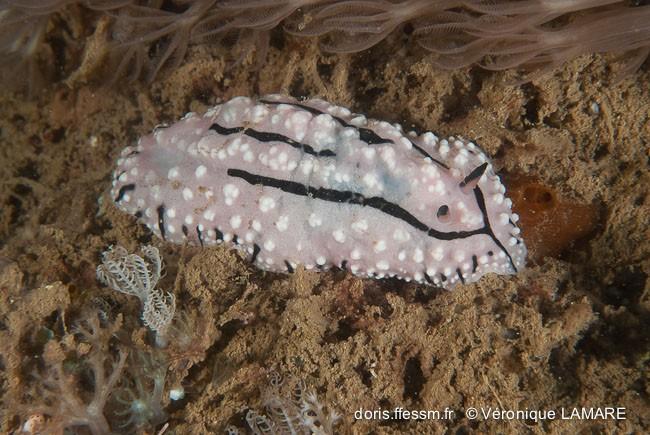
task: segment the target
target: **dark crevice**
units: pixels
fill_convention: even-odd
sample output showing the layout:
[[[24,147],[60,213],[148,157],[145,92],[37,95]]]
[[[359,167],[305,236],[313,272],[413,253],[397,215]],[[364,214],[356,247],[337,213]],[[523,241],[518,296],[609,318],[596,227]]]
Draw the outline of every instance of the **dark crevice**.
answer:
[[[380,308],[381,316],[384,319],[389,319],[394,311],[393,307],[389,303],[385,293],[379,286],[364,286],[364,297],[368,305],[376,306]]]
[[[188,10],[190,6],[189,2],[179,2],[171,0],[164,0],[160,8],[162,11],[175,13],[177,14],[181,14]]]
[[[540,121],[539,114],[539,92],[537,88],[530,83],[522,84],[522,88],[524,95],[527,100],[524,106],[524,113],[522,123],[525,127],[531,127],[536,125]]]
[[[372,387],[372,375],[367,366],[365,362],[360,363],[362,364],[357,365],[354,369],[359,375],[363,384],[367,387],[370,388]]]
[[[577,399],[580,395],[580,385],[576,371],[579,366],[566,352],[563,347],[559,347],[552,350],[549,359],[549,369],[558,381],[556,384],[558,390],[558,397],[567,399],[573,401]]]
[[[602,296],[602,300],[607,304],[617,307],[623,306],[632,307],[637,306],[644,291],[647,279],[647,275],[637,266],[617,270],[613,282],[604,288]]]
[[[275,28],[270,32],[269,46],[276,49],[280,51],[284,50],[286,43],[286,39],[285,32],[280,28]]]
[[[603,159],[605,157],[609,155],[609,151],[607,145],[602,143],[598,143],[600,144],[597,144],[595,149],[593,153],[593,160],[595,161],[599,161]]]
[[[335,65],[332,63],[327,63],[319,61],[318,60],[316,67],[317,67],[317,71],[320,77],[323,81],[327,81],[331,80]]]
[[[21,167],[16,171],[16,176],[21,177],[27,178],[35,181],[39,181],[40,176],[37,163],[34,160],[30,160]]]
[[[404,384],[403,399],[410,399],[415,402],[419,401],[422,390],[426,382],[426,379],[421,368],[421,364],[418,356],[410,358],[405,365],[403,380]]]
[[[453,79],[453,93],[444,96],[442,99],[445,109],[440,121],[449,123],[450,122],[465,118],[472,109],[480,105],[480,101],[478,95],[482,88],[483,80],[487,73],[479,68],[472,68],[469,75],[471,81],[467,84],[456,78]]]
[[[301,72],[294,77],[294,78],[289,87],[289,95],[310,95],[305,86],[305,80]]]
[[[356,334],[359,328],[355,327],[353,319],[347,318],[343,318],[338,321],[337,328],[334,332],[324,337],[324,343],[335,343],[345,341],[349,338]]]

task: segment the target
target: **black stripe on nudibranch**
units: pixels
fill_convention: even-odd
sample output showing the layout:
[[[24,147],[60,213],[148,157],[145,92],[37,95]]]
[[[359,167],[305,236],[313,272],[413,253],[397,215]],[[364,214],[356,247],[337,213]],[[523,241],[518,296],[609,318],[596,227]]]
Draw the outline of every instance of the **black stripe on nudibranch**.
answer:
[[[135,190],[136,187],[135,184],[127,184],[122,186],[121,186],[115,199],[114,202],[117,203],[122,200],[124,196],[127,192]]]
[[[288,137],[278,133],[268,132],[262,132],[248,128],[243,133],[261,142],[273,142],[273,141],[285,143],[297,149],[302,149],[305,153],[320,157],[332,157],[337,155],[332,151],[327,149],[319,151],[315,151],[314,148],[309,145],[298,142]]]
[[[274,105],[285,104],[300,108],[314,115],[321,115],[325,114],[330,116],[342,126],[356,129],[358,131],[360,139],[369,145],[374,145],[386,143],[394,144],[393,140],[379,136],[373,130],[362,127],[358,127],[348,123],[342,119],[338,117],[303,104],[297,103],[278,101],[260,100],[261,103]],[[449,166],[443,162],[433,157],[422,148],[413,142],[411,139],[407,138],[415,150],[425,157],[430,159],[437,164],[445,169],[449,170]]]
[[[230,168],[226,171],[229,176],[240,178],[252,185],[261,185],[276,188],[285,192],[301,196],[305,196],[330,202],[351,204],[371,207],[401,220],[419,230],[426,232],[429,236],[444,240],[451,240],[469,237],[478,234],[488,234],[485,228],[470,231],[442,232],[429,227],[423,223],[410,213],[397,204],[388,201],[380,197],[373,197],[367,198],[360,193],[349,191],[340,191],[321,187],[316,188],[291,181],[253,174],[243,170]]]
[[[203,239],[203,235],[198,225],[197,225],[195,229],[196,229],[197,236],[201,246],[202,248],[204,244]]]
[[[425,157],[430,159],[437,164],[446,169],[449,170],[449,166],[444,163],[441,161],[433,157],[422,148],[416,144],[409,138],[408,137],[406,138],[410,141],[413,148]]]
[[[164,220],[165,208],[164,204],[162,204],[157,208],[158,220],[158,226],[161,234],[161,238],[166,241],[165,233]]]
[[[430,276],[425,272],[424,273],[424,277],[426,281],[430,284],[434,284],[434,282]]]
[[[187,238],[189,233],[187,226],[183,224],[181,228],[182,228],[182,231],[185,237]]]
[[[332,157],[337,155],[333,151],[328,149],[317,151],[311,146],[294,140],[284,135],[278,133],[258,131],[250,128],[238,127],[228,128],[221,126],[214,122],[209,129],[223,135],[228,135],[242,132],[246,135],[261,142],[283,142],[297,149],[301,149],[305,153],[319,157]]]
[[[472,255],[472,273],[475,273],[478,267],[478,260],[476,255]]]
[[[484,196],[480,188],[477,186],[473,189],[475,196],[476,202],[483,216],[484,222],[484,227],[488,235],[492,238],[494,242],[506,255],[514,271],[517,272],[518,270],[515,265],[510,254],[500,241],[498,239],[494,233],[490,225],[486,206]]]
[[[462,284],[465,284],[465,280],[459,267],[458,269],[457,267],[456,271],[459,278]]]
[[[243,170],[231,168],[227,170],[227,175],[242,179],[252,185],[260,185],[279,189],[288,193],[336,203],[344,203],[370,207],[401,220],[432,237],[442,240],[451,240],[467,238],[475,235],[482,234],[488,235],[500,249],[504,251],[515,272],[517,271],[510,254],[496,237],[490,226],[484,196],[478,185],[473,189],[478,207],[483,216],[484,226],[476,230],[444,232],[429,227],[399,205],[388,201],[381,197],[372,197],[368,198],[358,192],[342,191],[320,187],[316,188],[291,181],[253,174]]]
[[[477,167],[469,173],[459,185],[462,188],[476,181],[476,183],[485,172],[489,163],[485,162]]]
[[[394,143],[394,141],[390,139],[384,138],[376,134],[373,130],[362,127],[358,127],[348,123],[342,119],[338,117],[303,104],[297,103],[278,101],[261,100],[259,101],[265,104],[271,104],[276,105],[285,104],[300,108],[314,115],[321,115],[325,114],[330,116],[344,127],[348,127],[356,129],[359,133],[359,138],[366,143],[370,145],[373,145],[385,143]]]
[[[220,125],[216,123],[213,123],[209,128],[209,130],[213,130],[222,135],[228,135],[242,132],[245,128],[243,127],[239,127],[227,128]]]
[[[291,265],[287,260],[284,260],[285,265],[288,273],[294,273],[294,269]]]
[[[348,262],[347,260],[343,260],[340,265],[340,268],[343,270],[347,270]]]
[[[260,246],[258,244],[254,244],[253,247],[253,251],[251,259],[251,261],[253,264],[256,260],[261,250]]]
[[[224,237],[224,234],[216,227],[214,228],[216,235],[216,240],[219,241],[223,241]]]
[[[361,140],[370,145],[380,144],[385,143],[394,143],[394,141],[390,139],[383,138],[378,135],[373,131],[367,128],[360,127],[356,127],[346,123],[346,127],[351,127],[356,128],[359,132],[359,136]]]

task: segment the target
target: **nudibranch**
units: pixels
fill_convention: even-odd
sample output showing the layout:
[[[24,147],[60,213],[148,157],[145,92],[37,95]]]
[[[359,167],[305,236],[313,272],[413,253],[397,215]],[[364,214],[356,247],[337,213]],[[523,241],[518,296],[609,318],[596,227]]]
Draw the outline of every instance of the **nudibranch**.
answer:
[[[372,119],[319,99],[298,100],[287,96],[271,95],[256,99],[237,97],[212,108],[202,115],[190,113],[173,125],[160,127],[121,152],[113,178],[111,194],[119,209],[136,216],[157,235],[170,242],[209,245],[227,243],[244,251],[259,268],[277,272],[292,272],[301,264],[307,269],[343,268],[356,275],[375,278],[394,277],[447,288],[476,281],[485,273],[514,274],[525,266],[526,250],[510,200],[505,197],[505,188],[484,152],[475,144],[459,137],[439,138],[432,133],[404,133],[400,125]]]

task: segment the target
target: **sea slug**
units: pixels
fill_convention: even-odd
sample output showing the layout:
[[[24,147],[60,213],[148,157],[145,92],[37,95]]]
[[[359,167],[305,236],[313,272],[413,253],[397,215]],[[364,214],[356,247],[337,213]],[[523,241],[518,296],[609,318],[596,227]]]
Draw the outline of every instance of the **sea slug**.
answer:
[[[293,272],[301,263],[306,269],[340,267],[356,275],[379,278],[394,277],[445,287],[477,281],[484,273],[513,274],[525,266],[526,249],[504,187],[484,152],[473,143],[457,137],[440,139],[432,133],[404,133],[400,125],[372,119],[319,99],[299,100],[287,96],[271,95],[256,99],[238,97],[210,109],[203,116],[191,112],[174,125],[157,127],[152,134],[140,139],[135,147],[126,147],[118,159],[110,194],[119,208],[138,217],[157,235],[170,242],[210,245],[227,242],[243,250],[259,268],[279,272]]]

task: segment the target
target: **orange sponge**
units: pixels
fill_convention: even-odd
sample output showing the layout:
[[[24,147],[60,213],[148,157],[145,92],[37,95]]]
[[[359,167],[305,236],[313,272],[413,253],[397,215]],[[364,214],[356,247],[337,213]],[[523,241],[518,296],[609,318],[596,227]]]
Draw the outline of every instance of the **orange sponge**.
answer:
[[[537,262],[547,256],[555,257],[572,246],[574,242],[591,234],[596,228],[599,217],[599,207],[593,204],[580,204],[564,199],[554,190],[546,186],[534,178],[528,176],[514,175],[505,178],[509,197],[513,200],[513,209],[520,217],[519,225],[522,231],[522,235],[528,248],[530,261]]]

